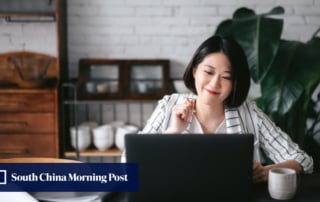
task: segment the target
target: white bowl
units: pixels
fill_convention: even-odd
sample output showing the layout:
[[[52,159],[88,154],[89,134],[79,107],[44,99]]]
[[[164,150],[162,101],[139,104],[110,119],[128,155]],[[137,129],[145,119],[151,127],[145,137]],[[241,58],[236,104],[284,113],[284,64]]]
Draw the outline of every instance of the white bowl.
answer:
[[[191,91],[185,86],[185,85],[183,80],[174,80],[173,83],[175,90],[179,93],[187,93]]]
[[[71,144],[75,150],[76,149],[80,150],[86,150],[84,149],[88,148],[91,143],[91,138],[90,127],[86,126],[80,126],[76,127],[74,126],[70,128],[70,132]],[[75,137],[79,136],[78,137],[78,138]],[[76,140],[77,138],[77,142]]]
[[[125,144],[124,142],[125,136],[126,135],[130,133],[136,133],[138,131],[138,127],[131,125],[126,125],[118,127],[116,132],[115,139],[115,144],[118,149],[123,150],[124,150]]]
[[[94,146],[100,151],[104,151],[108,149],[113,146],[114,142],[113,139],[103,138],[94,138],[93,141]]]
[[[96,148],[101,151],[103,151],[109,149],[114,143],[114,133],[113,128],[111,125],[105,124],[92,129],[93,133],[93,143]]]

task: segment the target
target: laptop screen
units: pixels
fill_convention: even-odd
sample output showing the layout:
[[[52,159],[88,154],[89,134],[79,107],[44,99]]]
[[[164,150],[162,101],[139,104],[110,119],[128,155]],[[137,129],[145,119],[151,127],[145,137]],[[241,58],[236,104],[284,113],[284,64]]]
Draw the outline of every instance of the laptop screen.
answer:
[[[164,135],[156,134],[131,134],[125,136],[126,152],[127,162],[135,162],[139,164],[139,192],[130,192],[128,198],[130,202],[147,201],[200,201],[204,200],[217,201],[250,201],[252,193],[252,176],[253,154],[253,134],[247,134],[236,135],[224,134],[205,135],[201,134],[168,134]]]

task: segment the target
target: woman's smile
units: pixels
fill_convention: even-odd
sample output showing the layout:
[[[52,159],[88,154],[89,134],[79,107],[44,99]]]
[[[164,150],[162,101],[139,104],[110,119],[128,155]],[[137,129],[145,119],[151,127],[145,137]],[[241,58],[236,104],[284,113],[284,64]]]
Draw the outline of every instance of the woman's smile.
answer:
[[[210,94],[215,95],[221,94],[220,93],[220,92],[213,90],[211,90],[207,88],[204,89]]]

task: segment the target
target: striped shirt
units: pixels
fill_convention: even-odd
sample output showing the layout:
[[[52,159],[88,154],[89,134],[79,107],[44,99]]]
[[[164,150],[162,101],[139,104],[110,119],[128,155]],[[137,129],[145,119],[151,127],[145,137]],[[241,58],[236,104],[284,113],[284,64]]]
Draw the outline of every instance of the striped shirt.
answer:
[[[311,173],[313,170],[313,159],[302,150],[299,147],[291,138],[272,122],[267,115],[262,112],[256,105],[254,101],[247,101],[237,108],[225,108],[225,119],[216,132],[219,133],[225,132],[227,134],[254,134],[254,160],[258,162],[263,162],[263,157],[262,152],[271,160],[276,163],[279,163],[288,160],[295,160],[302,166],[305,173]],[[156,108],[152,114],[143,130],[139,133],[153,134],[151,133],[161,133],[166,130],[170,122],[173,106],[187,98],[196,99],[196,95],[192,94],[173,94],[164,96],[159,102]],[[197,127],[198,123],[197,117],[193,117],[183,133],[203,133],[201,127]]]

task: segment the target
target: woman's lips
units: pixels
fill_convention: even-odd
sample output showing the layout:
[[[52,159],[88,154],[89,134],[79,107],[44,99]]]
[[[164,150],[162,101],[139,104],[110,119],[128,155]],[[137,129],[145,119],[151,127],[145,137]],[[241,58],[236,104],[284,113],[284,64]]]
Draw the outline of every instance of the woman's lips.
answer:
[[[216,95],[220,93],[217,91],[206,89],[206,90],[209,94]]]

